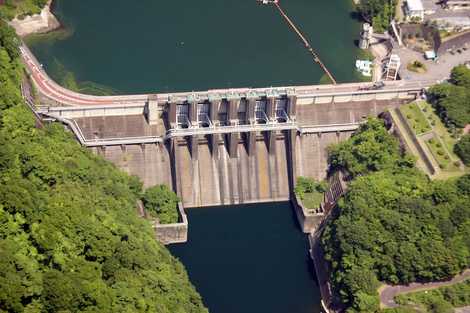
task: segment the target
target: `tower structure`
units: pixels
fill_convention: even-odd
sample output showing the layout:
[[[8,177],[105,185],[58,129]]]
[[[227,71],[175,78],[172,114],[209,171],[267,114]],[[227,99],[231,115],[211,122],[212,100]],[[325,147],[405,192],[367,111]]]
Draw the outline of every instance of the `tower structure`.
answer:
[[[399,69],[401,65],[401,61],[399,56],[395,54],[391,54],[389,61],[387,65],[385,80],[396,80],[397,78]]]

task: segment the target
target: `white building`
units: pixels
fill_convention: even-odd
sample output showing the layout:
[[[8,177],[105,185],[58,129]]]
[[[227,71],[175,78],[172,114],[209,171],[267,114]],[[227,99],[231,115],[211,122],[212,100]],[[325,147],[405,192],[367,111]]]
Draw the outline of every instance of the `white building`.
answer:
[[[419,19],[422,21],[424,18],[424,8],[421,0],[406,0],[406,14],[408,19]]]

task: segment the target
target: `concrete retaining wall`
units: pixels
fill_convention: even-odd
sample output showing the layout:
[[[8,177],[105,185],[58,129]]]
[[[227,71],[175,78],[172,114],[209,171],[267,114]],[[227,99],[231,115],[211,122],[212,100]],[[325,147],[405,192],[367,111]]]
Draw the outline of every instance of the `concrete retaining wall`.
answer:
[[[427,171],[430,175],[434,175],[439,169],[434,167],[431,161],[418,140],[415,133],[412,129],[408,122],[399,109],[396,109],[395,112],[404,128],[409,137],[412,141],[412,143],[415,147],[419,155],[425,166]],[[395,127],[396,134],[398,135],[401,141],[407,145],[405,140],[398,127]]]
[[[291,197],[291,203],[293,207],[297,217],[299,224],[301,228],[304,233],[310,233],[316,230],[321,223],[325,215],[322,213],[313,213],[303,206],[302,202],[296,194]]]
[[[187,241],[188,231],[188,220],[181,202],[178,202],[178,206],[179,218],[181,222],[177,223],[169,224],[159,224],[155,223],[153,226],[155,231],[156,238],[162,243],[166,245],[169,244],[180,243],[184,243]]]

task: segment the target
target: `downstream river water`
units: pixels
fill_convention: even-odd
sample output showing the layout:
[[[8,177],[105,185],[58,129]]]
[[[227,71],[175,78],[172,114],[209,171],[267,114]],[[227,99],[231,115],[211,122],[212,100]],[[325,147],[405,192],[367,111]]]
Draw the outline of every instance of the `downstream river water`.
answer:
[[[169,250],[182,261],[187,269],[190,279],[203,297],[204,302],[212,313],[320,313],[319,291],[316,284],[313,267],[308,255],[308,242],[306,236],[300,231],[289,203],[267,203],[224,207],[196,208],[187,210],[190,223],[189,232],[189,241],[185,244],[172,245]]]
[[[273,5],[262,5],[255,0],[207,0],[185,1],[142,0],[136,1],[114,0],[54,0],[54,11],[69,31],[69,36],[60,40],[55,36],[34,42],[31,48],[53,78],[59,81],[65,70],[74,73],[79,81],[89,81],[111,87],[123,93],[203,90],[227,87],[256,87],[310,84],[318,83],[323,73],[293,31],[289,28]],[[351,17],[352,0],[281,0],[281,5],[307,38],[338,81],[345,82],[357,79],[353,65],[358,52],[354,42],[359,36],[360,24]]]

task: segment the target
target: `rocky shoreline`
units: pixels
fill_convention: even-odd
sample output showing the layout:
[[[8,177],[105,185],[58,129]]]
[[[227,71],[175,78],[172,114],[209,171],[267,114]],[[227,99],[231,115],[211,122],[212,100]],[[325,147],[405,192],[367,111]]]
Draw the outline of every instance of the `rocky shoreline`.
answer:
[[[22,37],[32,34],[45,33],[55,30],[61,27],[61,24],[51,11],[52,0],[49,0],[45,7],[42,10],[40,14],[36,14],[31,16],[28,16],[21,20],[16,17],[9,23],[16,31],[17,34]]]

